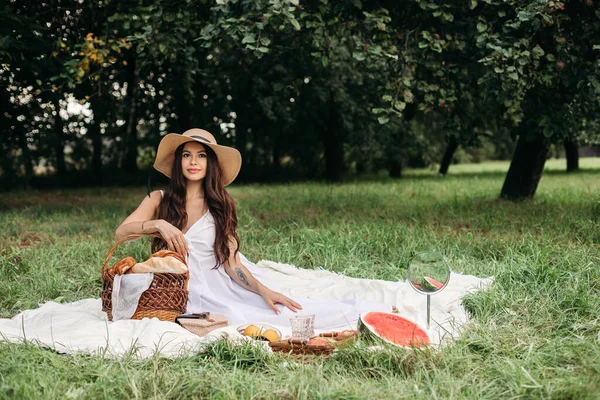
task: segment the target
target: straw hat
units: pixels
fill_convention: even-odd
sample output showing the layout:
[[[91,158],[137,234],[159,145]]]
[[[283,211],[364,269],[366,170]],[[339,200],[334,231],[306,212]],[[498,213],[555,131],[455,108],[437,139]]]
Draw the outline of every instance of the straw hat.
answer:
[[[211,148],[215,153],[222,171],[222,179],[224,187],[228,185],[237,177],[240,170],[242,161],[240,152],[236,149],[230,147],[218,145],[213,135],[205,130],[194,128],[186,131],[182,134],[169,133],[160,142],[154,164],[154,168],[170,178],[175,151],[178,146],[188,142],[195,141],[203,145]]]

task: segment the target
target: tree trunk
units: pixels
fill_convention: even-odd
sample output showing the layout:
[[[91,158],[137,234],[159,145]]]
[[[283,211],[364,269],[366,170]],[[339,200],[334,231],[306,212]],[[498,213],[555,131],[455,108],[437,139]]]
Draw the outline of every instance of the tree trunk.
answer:
[[[534,196],[541,178],[549,150],[546,140],[542,137],[538,137],[533,141],[528,141],[520,134],[511,163],[502,188],[500,197],[505,199],[514,200],[522,200]]]
[[[343,166],[343,145],[339,131],[340,127],[336,126],[334,117],[330,116],[328,127],[324,140],[325,174],[326,179],[332,182],[338,182],[342,180]]]
[[[401,178],[403,170],[403,162],[401,152],[403,144],[403,135],[400,131],[395,133],[393,140],[387,147],[387,167],[390,177],[395,178]],[[408,103],[403,113],[404,122],[403,127],[409,126],[410,122],[414,119],[417,113],[417,107],[415,103]]]
[[[0,181],[10,182],[14,182],[16,178],[16,172],[14,168],[14,159],[11,154],[13,149],[12,143],[9,144],[5,141],[1,146],[0,150],[3,152],[3,157],[0,158],[0,168],[2,169],[2,173]]]
[[[154,118],[154,136],[157,138],[161,138],[161,128],[160,130],[161,124],[160,120],[161,114],[161,110],[159,107],[159,101],[155,99],[154,104],[154,112],[153,110]]]
[[[389,176],[393,178],[400,178],[402,174],[402,163],[398,160],[392,160],[389,165],[388,169],[389,173]]]
[[[577,141],[567,138],[564,141],[564,147],[566,155],[567,167],[567,172],[573,172],[579,170],[579,151]]]
[[[272,165],[273,177],[279,178],[281,171],[281,146],[277,131],[272,139],[272,158],[273,160]]]
[[[92,95],[90,102],[94,117],[93,121],[88,127],[92,141],[92,147],[93,151],[92,160],[92,169],[101,182],[102,168],[102,142],[100,125],[103,119],[102,100],[98,92]]]
[[[364,160],[360,160],[360,159],[356,161],[356,173],[357,175],[361,175],[365,173],[366,171],[366,164]]]
[[[56,162],[56,170],[58,176],[64,176],[66,173],[66,167],[64,153],[64,122],[60,114],[60,106],[59,97],[56,97],[53,101],[56,113],[54,125],[54,146]]]
[[[343,164],[343,146],[341,141],[337,135],[330,133],[325,137],[325,175],[326,179],[332,182],[339,182],[342,180]]]
[[[245,166],[248,162],[248,155],[246,150],[247,146],[247,138],[248,134],[245,122],[247,122],[246,120],[242,120],[243,126],[242,124],[238,127],[236,122],[236,127],[235,146],[238,150],[242,156],[242,162]]]
[[[394,133],[392,137],[392,141],[386,146],[387,160],[387,167],[390,177],[395,178],[401,178],[403,170],[402,143],[402,133],[399,131]]]
[[[20,128],[21,132],[19,136],[20,148],[21,146],[25,177],[24,175],[25,181],[25,187],[31,187],[31,181],[33,177],[33,162],[30,149],[28,145],[26,132]]]
[[[235,109],[237,116],[235,122],[236,127],[235,136],[235,146],[241,154],[242,158],[242,165],[241,176],[244,180],[255,173],[250,171],[256,171],[257,165],[253,165],[254,157],[251,150],[248,150],[247,146],[248,142],[255,143],[254,130],[254,123],[257,117],[253,105],[246,100],[253,95],[253,80],[249,73],[241,76],[236,83],[235,88],[235,92],[232,102],[232,108]],[[257,176],[252,176],[252,180]],[[250,133],[247,129],[251,129]]]
[[[176,103],[176,107],[180,129],[181,134],[182,133],[189,129],[193,128],[192,115],[192,106],[189,102],[186,96],[181,92],[181,98]]]
[[[128,172],[135,172],[138,170],[137,165],[137,157],[138,153],[137,148],[138,143],[137,132],[137,114],[136,110],[137,100],[137,86],[139,74],[135,54],[130,53],[126,70],[127,88],[127,98],[129,101],[129,111],[125,142],[126,140],[126,154],[123,166]]]
[[[341,132],[342,127],[337,124],[337,113],[333,95],[329,95],[329,102],[326,131],[324,137],[325,176],[330,182],[341,182],[344,168],[342,135]]]
[[[458,148],[459,144],[455,136],[450,136],[449,140],[447,145],[440,165],[439,172],[442,175],[446,175],[447,173],[453,157],[455,153]]]
[[[189,129],[195,127],[194,121],[198,121],[198,117],[195,112],[194,107],[195,101],[202,105],[202,99],[199,94],[204,92],[206,89],[197,87],[200,85],[194,83],[189,70],[174,68],[173,71],[177,76],[175,85],[174,98],[175,111],[178,118],[179,132],[182,133]],[[190,88],[194,90],[198,99],[190,95]]]

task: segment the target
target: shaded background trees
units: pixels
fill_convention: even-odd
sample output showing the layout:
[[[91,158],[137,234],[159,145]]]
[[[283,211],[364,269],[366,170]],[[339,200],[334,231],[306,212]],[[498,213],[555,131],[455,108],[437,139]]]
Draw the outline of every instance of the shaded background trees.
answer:
[[[134,0],[73,3],[55,0],[42,3],[27,1],[0,5],[0,85],[2,144],[1,181],[4,186],[55,184],[94,184],[142,182],[152,162],[156,146],[162,135],[200,125],[214,133],[220,143],[236,146],[243,154],[242,180],[326,179],[337,182],[350,175],[384,171],[399,178],[404,167],[440,164],[440,173],[445,174],[457,149],[465,149],[477,158],[513,158],[501,195],[509,199],[533,197],[552,146],[564,146],[569,159],[568,170],[577,170],[577,144],[594,145],[599,142],[596,117],[600,100],[600,13],[595,1],[533,2],[489,0],[456,3],[450,0],[393,2],[265,0],[176,1],[164,2]]]

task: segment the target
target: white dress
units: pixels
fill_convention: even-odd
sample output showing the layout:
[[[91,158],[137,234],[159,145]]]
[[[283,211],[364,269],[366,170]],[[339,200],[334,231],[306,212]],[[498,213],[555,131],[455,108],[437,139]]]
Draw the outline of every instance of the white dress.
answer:
[[[261,296],[242,287],[229,276],[222,265],[215,269],[216,261],[214,250],[215,234],[215,225],[213,216],[207,211],[185,234],[191,252],[187,259],[190,275],[187,313],[209,312],[226,314],[230,325],[261,322],[283,327],[290,327],[289,317],[300,315],[315,315],[315,329],[321,330],[338,329],[355,329],[359,314],[365,311],[391,311],[391,305],[353,299],[328,301],[292,298],[304,307],[296,313],[277,303],[280,313],[276,314],[266,303]],[[267,287],[275,291],[279,291],[277,287],[265,277],[260,268],[240,254],[241,261],[254,277]]]

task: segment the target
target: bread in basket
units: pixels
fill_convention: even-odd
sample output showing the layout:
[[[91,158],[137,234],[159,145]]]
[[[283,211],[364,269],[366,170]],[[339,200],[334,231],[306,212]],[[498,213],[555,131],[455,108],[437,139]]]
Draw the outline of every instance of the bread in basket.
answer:
[[[154,253],[149,259],[142,263],[137,263],[133,257],[126,257],[119,261],[111,268],[107,268],[110,258],[117,247],[126,242],[146,236],[155,237],[161,237],[155,234],[144,234],[140,235],[130,235],[120,240],[112,246],[105,258],[102,270],[103,287],[102,296],[102,310],[106,312],[109,320],[112,320],[112,291],[115,274],[154,272],[154,277],[148,289],[142,293],[136,310],[131,319],[151,318],[155,317],[161,320],[174,322],[176,317],[184,313],[187,307],[189,274],[185,259],[175,252],[164,250]],[[181,263],[185,264],[185,269],[181,269]]]

